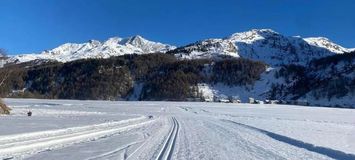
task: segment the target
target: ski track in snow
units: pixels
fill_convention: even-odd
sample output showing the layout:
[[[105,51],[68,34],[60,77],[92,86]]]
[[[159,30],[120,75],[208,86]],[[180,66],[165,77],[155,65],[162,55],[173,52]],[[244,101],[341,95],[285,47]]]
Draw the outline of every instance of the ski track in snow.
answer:
[[[75,127],[64,127],[60,129],[53,129],[39,130],[27,133],[22,130],[15,134],[0,134],[0,159],[75,159],[96,160],[125,159],[129,160],[144,159],[166,160],[175,159],[187,159],[191,160],[200,159],[288,159],[355,159],[355,146],[351,143],[355,138],[352,134],[355,129],[355,118],[353,118],[354,110],[295,107],[276,106],[268,107],[259,107],[255,105],[232,105],[212,103],[148,102],[96,102],[74,101],[57,101],[55,107],[44,110],[43,115],[47,110],[55,117],[53,110],[63,110],[63,112],[99,112],[105,114],[90,114],[78,116],[76,120],[84,120],[91,118],[90,122],[97,120],[96,124],[84,123]],[[14,100],[8,99],[8,103],[20,106],[30,102],[36,104],[37,109],[41,108],[41,104],[50,103],[45,100]],[[8,116],[0,116],[0,118],[12,122],[8,119],[23,120],[24,116],[15,110],[24,110],[20,107],[13,107],[16,114]],[[41,125],[43,121],[39,113],[27,120],[36,125]],[[289,126],[288,123],[298,126],[314,126],[306,132]],[[335,134],[330,136],[338,139],[327,144],[327,134]],[[16,123],[24,124],[14,120],[14,125],[8,126],[10,130],[16,131]],[[51,123],[56,123],[60,126],[63,122],[55,120]],[[308,136],[319,138],[310,142]],[[114,118],[125,115],[126,119]],[[256,125],[259,123],[266,124],[271,126]],[[301,133],[308,134],[304,137],[300,137]],[[4,124],[0,124],[0,128],[4,128]],[[45,114],[46,119],[51,115]],[[322,135],[318,135],[321,128]],[[77,103],[83,104],[78,107]],[[72,104],[69,109],[68,104]],[[326,131],[330,133],[322,133]]]
[[[174,149],[176,141],[179,131],[179,122],[173,116],[172,121],[172,128],[167,139],[166,140],[163,147],[158,156],[156,159],[157,160],[166,160],[171,159]]]
[[[7,159],[13,158],[17,158],[16,156],[39,153],[43,151],[55,149],[81,142],[90,141],[101,138],[109,136],[117,133],[130,130],[134,128],[142,126],[152,122],[154,120],[142,121],[142,117],[130,120],[125,120],[121,122],[111,122],[95,125],[80,127],[70,128],[61,130],[53,131],[48,131],[17,135],[9,136],[2,136],[0,142],[0,158]]]

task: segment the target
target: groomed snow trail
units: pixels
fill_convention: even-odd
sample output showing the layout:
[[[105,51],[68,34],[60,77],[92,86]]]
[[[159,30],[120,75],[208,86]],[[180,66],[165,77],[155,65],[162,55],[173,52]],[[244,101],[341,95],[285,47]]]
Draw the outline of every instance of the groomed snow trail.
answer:
[[[174,149],[176,141],[179,131],[179,123],[174,116],[173,118],[172,116],[172,128],[163,146],[163,147],[159,153],[157,158],[155,159],[158,160],[167,160],[171,159]]]
[[[247,125],[242,123],[224,119],[226,117],[217,114],[205,109],[199,109],[187,107],[179,107],[181,111],[187,112],[181,122],[181,135],[179,139],[179,151],[174,159],[187,159],[191,160],[198,159],[219,159],[273,159],[271,160],[280,159],[345,159],[350,160],[355,159],[355,155],[324,147],[319,147],[302,141]]]
[[[292,159],[341,159],[350,160],[355,159],[355,145],[351,142],[355,141],[355,110],[269,105],[225,104],[217,103],[191,103],[169,102],[130,102],[66,101],[28,100],[12,100],[14,104],[21,107],[13,107],[15,115],[5,116],[0,116],[0,120],[6,122],[13,122],[12,126],[0,123],[0,159],[27,159],[31,160],[46,159],[66,160],[70,159],[83,160],[170,160],[174,159],[191,160],[210,159],[214,160],[255,159],[277,160]],[[47,111],[56,110],[62,110],[66,112],[97,113],[103,114],[64,114],[60,115],[52,114],[41,115],[37,114],[30,118],[16,111],[28,110],[23,104],[35,104],[37,111],[43,108]],[[32,125],[27,126],[33,133],[19,128],[25,121]],[[2,128],[11,130],[3,133],[17,133],[15,134],[1,134]],[[41,104],[53,104],[58,104],[54,106],[41,106]]]
[[[82,142],[90,141],[105,137],[125,131],[128,131],[151,123],[156,120],[140,117],[142,118],[137,118],[128,120],[124,120],[119,122],[110,122],[99,124],[81,127],[77,127],[58,130],[51,131],[47,131],[17,135],[3,136],[0,137],[0,158],[5,159],[14,158],[18,158],[22,157],[27,154],[28,155],[38,153],[43,151],[56,149],[71,145]]]

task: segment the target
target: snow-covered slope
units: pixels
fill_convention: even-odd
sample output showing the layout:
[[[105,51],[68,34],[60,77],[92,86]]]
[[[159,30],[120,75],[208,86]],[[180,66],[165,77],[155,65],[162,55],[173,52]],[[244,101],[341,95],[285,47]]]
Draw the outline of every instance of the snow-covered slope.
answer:
[[[131,102],[47,100],[21,99],[6,99],[6,101],[13,109],[11,114],[7,116],[0,116],[0,159],[16,159],[37,160],[42,159],[69,160],[100,160],[123,159],[131,160],[162,159],[194,160],[199,159],[216,159],[220,160],[235,159],[292,159],[332,160],[331,159],[351,160],[355,159],[355,137],[354,133],[355,125],[355,110],[346,109],[279,105],[206,103],[190,102]],[[33,113],[32,117],[27,117],[26,113],[30,109]]]
[[[44,59],[55,60],[61,62],[66,62],[80,59],[95,58],[108,58],[112,56],[116,56],[128,54],[142,54],[158,52],[166,52],[176,47],[170,45],[164,44],[158,42],[154,42],[147,40],[140,36],[132,36],[134,37],[123,38],[115,37],[111,38],[104,42],[102,42],[95,40],[90,40],[89,42],[80,44],[72,43],[67,43],[60,46],[51,50],[44,51],[39,54],[28,54],[18,55],[11,58],[9,62],[13,62],[20,63],[30,61],[38,59]]]
[[[269,29],[253,29],[253,30],[234,34],[228,37],[221,39],[210,39],[201,41],[182,47],[180,47],[170,52],[176,55],[177,57],[190,59],[195,58],[218,58],[227,56],[232,57],[240,57],[263,61],[271,65],[289,64],[292,63],[304,65],[314,58],[319,58],[336,54],[339,54],[352,51],[336,44],[325,38],[302,38],[298,36],[288,37]]]
[[[254,29],[249,31],[232,34],[231,36],[219,39],[210,39],[204,40],[178,48],[173,46],[147,40],[140,36],[136,36],[125,38],[121,38],[117,37],[111,38],[104,42],[93,40],[83,44],[67,43],[62,45],[54,49],[45,51],[38,54],[25,54],[15,56],[9,59],[9,62],[21,63],[38,59],[54,60],[62,62],[66,62],[80,59],[93,58],[108,58],[112,56],[118,56],[126,54],[141,54],[159,52],[168,52],[180,58],[185,59],[210,58],[237,57],[242,57],[262,61],[271,65],[289,64],[291,63],[304,65],[313,59],[352,51],[354,49],[348,49],[336,44],[328,39],[323,37],[313,38],[302,38],[298,36],[285,36],[269,29]]]
[[[261,100],[271,99],[280,100],[291,103],[295,102],[295,100],[301,102],[307,102],[311,105],[335,107],[340,107],[355,108],[354,98],[355,96],[355,86],[354,82],[355,76],[355,52],[350,52],[352,53],[340,54],[315,60],[305,66],[296,66],[292,65],[280,66],[272,68],[268,68],[265,72],[260,75],[260,79],[256,80],[253,84],[247,85],[243,85],[220,83],[215,83],[199,84],[197,87],[202,98],[210,100],[213,99],[217,100],[233,98],[247,103],[249,97]]]
[[[318,47],[327,49],[331,51],[331,52],[338,53],[342,54],[340,53],[348,52],[352,51],[352,49],[348,49],[341,46],[331,41],[327,38],[323,37],[312,37],[308,38],[305,38],[303,39],[311,45]]]
[[[238,55],[235,45],[231,42],[223,39],[206,39],[208,40],[199,41],[195,43],[182,47],[176,49],[170,52],[174,53],[176,57],[184,59],[188,59],[209,58],[230,57],[239,57],[239,53]]]
[[[355,50],[355,48],[354,48],[347,49],[351,52],[354,52]]]
[[[275,73],[280,69],[276,68],[268,68],[265,72],[261,74],[260,79],[255,82],[254,84],[250,85],[245,85],[241,86],[233,85],[232,86],[221,83],[213,84],[198,84],[198,90],[201,95],[204,99],[218,100],[225,99],[229,99],[231,96],[233,99],[237,99],[244,103],[248,103],[249,96],[256,99],[261,100],[269,99],[269,93],[273,85],[278,84],[285,84],[285,80],[281,77],[282,78],[275,78]]]

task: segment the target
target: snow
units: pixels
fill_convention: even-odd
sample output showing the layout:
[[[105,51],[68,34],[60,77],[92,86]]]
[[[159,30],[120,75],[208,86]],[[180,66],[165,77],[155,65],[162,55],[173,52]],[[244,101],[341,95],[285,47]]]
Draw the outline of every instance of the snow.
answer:
[[[234,57],[239,57],[239,55],[235,53],[235,47],[232,42],[226,41],[222,40],[224,39],[209,39],[202,41],[198,42],[191,46],[184,48],[192,51],[189,53],[179,53],[175,54],[176,57],[182,59],[196,59],[207,58],[211,58],[211,59],[223,56]]]
[[[304,40],[308,42],[310,44],[315,46],[324,48],[329,50],[335,53],[342,54],[340,53],[350,52],[351,50],[352,49],[348,49],[341,46],[332,42],[327,38],[323,37],[311,37],[309,38],[305,38]]]
[[[233,34],[224,38],[210,39],[202,40],[186,46],[180,47],[187,50],[174,52],[176,57],[182,59],[197,59],[206,58],[217,59],[225,57],[242,57],[262,61],[270,65],[275,66],[292,63],[294,64],[305,65],[313,59],[324,57],[336,54],[340,54],[353,51],[355,49],[349,49],[341,46],[324,37],[317,37],[303,38],[299,36],[285,36],[277,32],[270,29],[254,29],[252,30]],[[40,53],[22,54],[11,57],[7,60],[7,63],[21,63],[36,60],[53,60],[61,62],[67,62],[80,59],[97,58],[106,58],[128,54],[146,54],[160,52],[164,53],[176,49],[175,46],[149,41],[138,35],[126,38],[114,37],[110,38],[106,41],[102,42],[95,40],[91,40],[86,43],[77,44],[75,43],[66,43],[58,47],[51,50],[47,50]]]
[[[227,56],[234,57],[240,57],[262,61],[270,65],[275,66],[286,64],[295,64],[304,65],[311,61],[312,59],[324,57],[337,54],[340,54],[352,51],[330,41],[329,39],[321,37],[317,38],[303,38],[299,36],[285,36],[277,32],[270,29],[254,29],[246,32],[235,33],[228,37],[221,39],[210,39],[199,41],[193,44],[181,47],[186,49],[174,54],[179,58],[185,59],[208,58],[218,58]]]
[[[278,68],[274,68],[268,67],[265,72],[261,74],[261,78],[254,83],[254,84],[239,86],[232,86],[226,85],[222,83],[212,84],[205,84],[207,83],[198,84],[198,89],[199,93],[201,93],[203,98],[206,99],[215,99],[213,98],[220,99],[228,99],[228,97],[233,97],[234,99],[238,99],[242,101],[243,102],[248,102],[249,98],[250,97],[255,98],[258,100],[265,100],[267,97],[267,95],[270,90],[272,85],[275,84],[285,84],[284,80],[285,79],[281,78],[276,79],[274,75]]]
[[[285,87],[291,86],[295,83],[291,80],[290,82],[287,81],[282,77],[275,78],[275,73],[281,68],[277,67],[274,68],[268,67],[265,72],[261,74],[260,79],[249,85],[238,86],[234,86],[226,85],[222,83],[213,84],[201,83],[197,85],[198,91],[201,94],[202,98],[208,101],[227,99],[231,97],[236,100],[236,99],[240,100],[245,103],[249,101],[249,97],[253,98],[257,100],[264,100],[268,99],[271,90],[273,85],[282,85]],[[318,90],[312,90],[304,95],[298,98],[298,100],[303,100],[307,101],[311,105],[316,106],[339,107],[351,108],[355,108],[354,93],[350,92],[343,96],[339,97],[334,96],[330,99],[326,98],[327,96],[323,95],[319,98],[315,98],[314,92],[322,92]],[[341,75],[350,79],[355,77],[355,72],[344,71],[345,66],[349,63],[340,62],[335,65],[329,65],[325,71],[320,72],[312,73],[315,77],[323,79],[329,79],[336,73],[348,72]],[[288,95],[288,97],[283,97],[279,99],[288,100],[293,95]]]
[[[12,57],[7,61],[10,62],[21,63],[36,60],[53,60],[61,62],[67,62],[76,60],[80,59],[97,58],[108,58],[114,56],[118,56],[128,54],[145,54],[158,52],[162,52],[164,53],[177,47],[175,47],[170,45],[164,44],[158,42],[154,42],[147,40],[140,36],[135,36],[131,37],[125,38],[116,37],[110,38],[106,41],[102,42],[95,40],[91,40],[86,43],[77,44],[75,43],[67,43],[60,46],[51,50],[44,51],[38,54],[23,54]]]
[[[245,32],[235,33],[228,37],[222,38],[202,40],[187,46],[181,47],[188,50],[176,53],[176,57],[183,59],[218,58],[225,57],[240,57],[263,61],[268,64],[274,66],[291,63],[305,65],[313,59],[352,51],[355,49],[348,49],[339,45],[324,37],[317,37],[303,38],[299,36],[285,36],[277,32],[270,29],[255,29]],[[149,41],[138,35],[126,38],[114,37],[102,42],[95,40],[91,40],[86,43],[77,44],[75,43],[67,43],[51,50],[44,51],[40,53],[26,54],[17,55],[10,58],[6,61],[10,62],[21,63],[36,60],[53,60],[61,62],[67,62],[80,59],[97,58],[106,58],[128,54],[145,54],[159,52],[165,53],[177,48],[175,46]]]
[[[270,29],[259,29],[261,30],[255,29],[251,29],[253,30],[239,33],[235,33],[230,36],[231,37],[226,38],[231,40],[232,41],[237,42],[242,42],[250,44],[253,44],[255,41],[262,40],[271,36],[271,35],[275,35],[278,34],[278,33]]]
[[[6,103],[13,108],[13,114],[6,116],[0,116],[0,159],[6,158],[19,159],[153,159],[159,158],[166,159],[355,159],[355,134],[355,110],[347,109],[297,106],[262,104],[238,104],[187,102],[126,102],[53,100],[17,99],[5,99]],[[30,110],[34,113],[32,117],[26,116],[26,110]]]

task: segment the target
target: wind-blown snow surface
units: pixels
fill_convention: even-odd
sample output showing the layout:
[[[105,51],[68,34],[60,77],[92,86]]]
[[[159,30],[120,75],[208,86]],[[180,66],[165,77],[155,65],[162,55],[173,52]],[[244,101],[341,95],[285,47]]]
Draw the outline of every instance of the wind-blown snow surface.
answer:
[[[118,56],[128,54],[144,54],[158,52],[162,52],[164,53],[169,50],[176,48],[176,47],[170,45],[164,44],[158,42],[154,42],[147,40],[140,36],[134,36],[126,38],[115,37],[111,38],[104,42],[102,42],[95,40],[90,40],[89,42],[80,44],[72,43],[67,43],[60,46],[51,50],[44,51],[39,54],[24,54],[15,56],[10,58],[9,62],[21,63],[36,60],[53,60],[61,62],[65,62],[72,61],[80,59],[95,58],[108,58],[112,56]]]
[[[355,159],[355,117],[355,110],[345,109],[295,106],[261,105],[208,103],[168,102],[118,102],[96,101],[33,100],[13,99],[6,99],[7,103],[13,108],[13,114],[6,116],[0,116],[0,158],[27,159],[161,159],[282,159]],[[25,116],[28,110],[34,111],[32,117]]]

